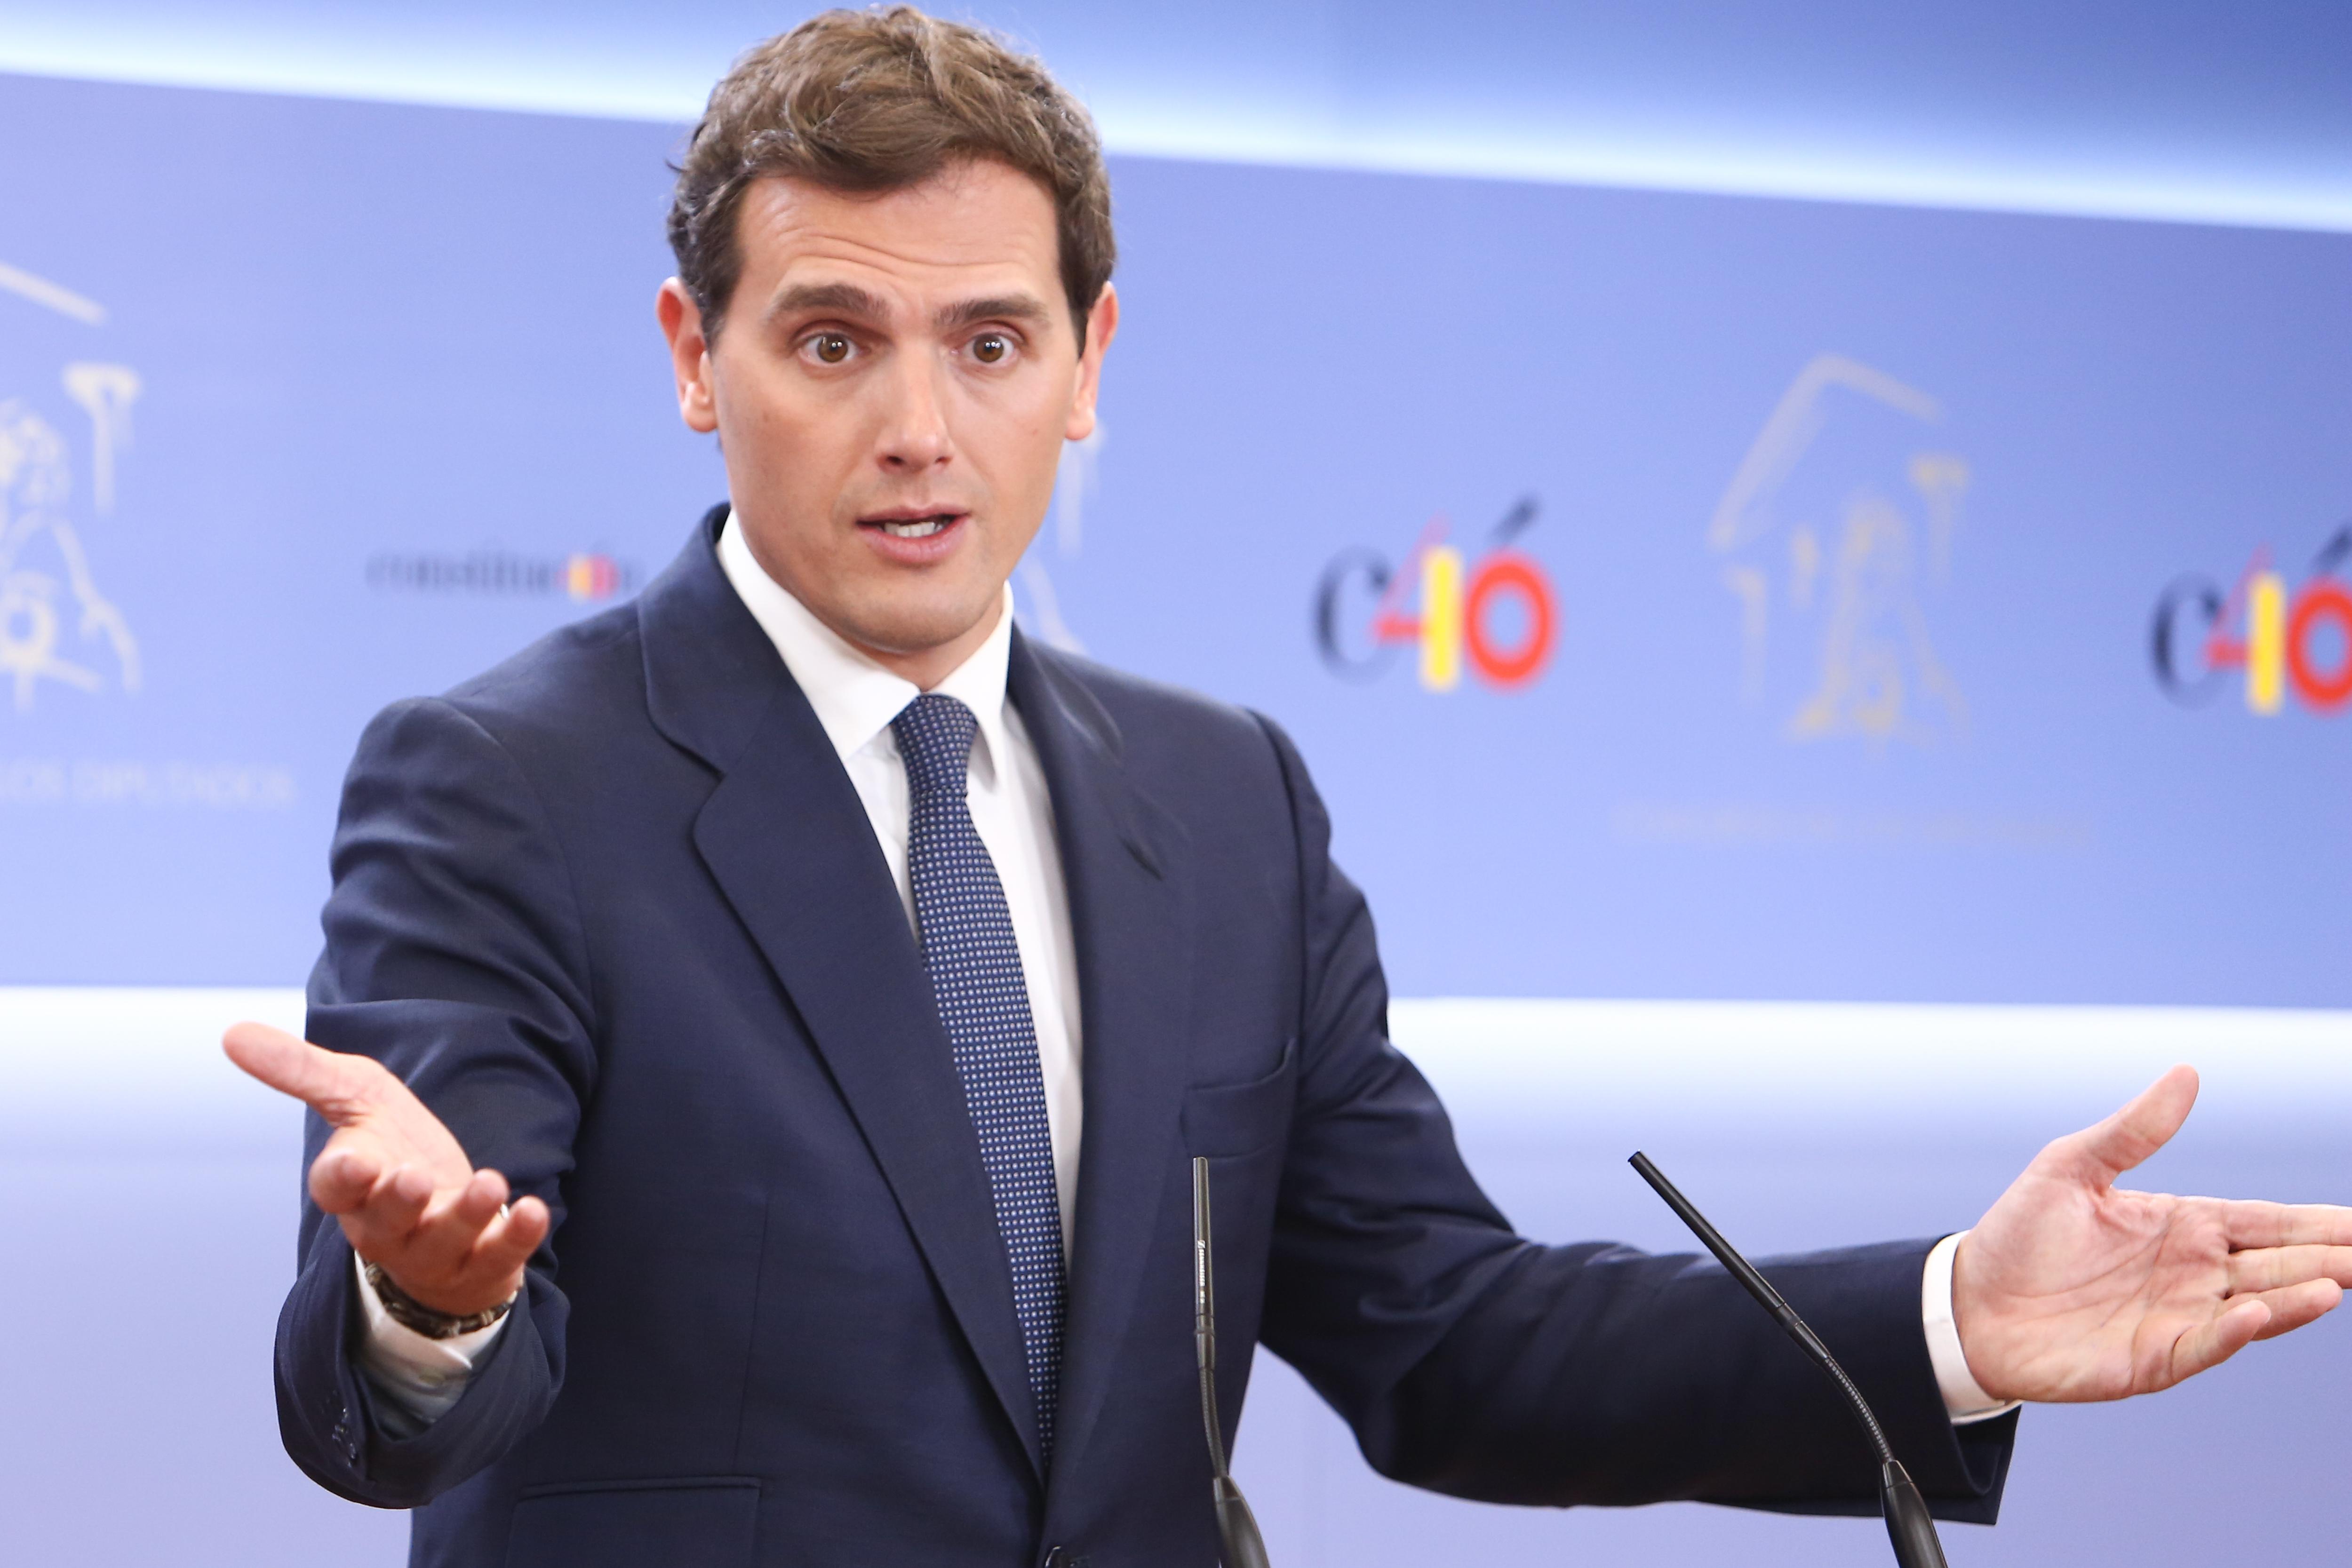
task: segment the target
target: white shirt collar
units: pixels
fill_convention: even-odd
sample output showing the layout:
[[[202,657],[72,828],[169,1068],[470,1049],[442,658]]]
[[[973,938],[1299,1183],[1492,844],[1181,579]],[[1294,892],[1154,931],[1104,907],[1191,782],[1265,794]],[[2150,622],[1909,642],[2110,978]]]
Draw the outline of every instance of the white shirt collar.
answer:
[[[775,647],[844,761],[887,734],[890,723],[922,690],[874,661],[830,629],[759,565],[730,511],[716,546],[719,563],[732,586]],[[982,645],[932,690],[963,702],[976,716],[981,740],[974,751],[987,782],[993,783],[996,759],[1009,755],[1004,732],[1010,642],[1013,620],[1012,592],[1008,582],[996,624]]]

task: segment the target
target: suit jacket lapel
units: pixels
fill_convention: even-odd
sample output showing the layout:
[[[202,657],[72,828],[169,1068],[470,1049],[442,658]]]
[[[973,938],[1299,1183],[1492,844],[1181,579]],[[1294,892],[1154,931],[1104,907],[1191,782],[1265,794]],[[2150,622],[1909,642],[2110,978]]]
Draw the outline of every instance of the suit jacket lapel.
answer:
[[[1055,1469],[1067,1474],[1100,1415],[1118,1367],[1167,1182],[1188,1070],[1187,1042],[1192,976],[1190,858],[1182,826],[1134,788],[1120,767],[1120,737],[1108,712],[1076,678],[1015,632],[1008,677],[1011,694],[1039,754],[1050,790],[1076,940],[1080,988],[1085,1115]],[[1182,1290],[1181,1277],[1163,1281],[1169,1290]]]
[[[860,1127],[984,1373],[1042,1473],[1039,1441],[1005,1258],[975,1133],[916,943],[862,804],[807,701],[717,564],[710,547],[724,509],[708,517],[679,562],[646,591],[641,604],[650,702],[656,725],[722,775],[696,822],[695,841],[710,872],[780,978]]]

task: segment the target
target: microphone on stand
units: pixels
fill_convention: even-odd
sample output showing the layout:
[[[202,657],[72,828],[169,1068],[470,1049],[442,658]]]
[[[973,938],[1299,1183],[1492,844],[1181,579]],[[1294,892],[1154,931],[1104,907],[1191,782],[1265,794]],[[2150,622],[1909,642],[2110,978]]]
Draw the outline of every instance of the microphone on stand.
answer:
[[[1881,1506],[1896,1561],[1904,1568],[1948,1568],[1932,1518],[1917,1489],[1894,1454],[1882,1427],[1863,1395],[1820,1339],[1760,1273],[1734,1249],[1643,1154],[1636,1151],[1629,1162],[1735,1278],[1840,1389],[1878,1455],[1882,1474]],[[1196,1176],[1196,1189],[1204,1177]]]
[[[1196,1349],[1203,1416],[1213,1471],[1213,1497],[1220,1537],[1223,1568],[1269,1568],[1266,1552],[1249,1506],[1229,1472],[1215,1390],[1215,1342],[1209,1161],[1197,1156],[1192,1160],[1194,1239],[1194,1309]]]

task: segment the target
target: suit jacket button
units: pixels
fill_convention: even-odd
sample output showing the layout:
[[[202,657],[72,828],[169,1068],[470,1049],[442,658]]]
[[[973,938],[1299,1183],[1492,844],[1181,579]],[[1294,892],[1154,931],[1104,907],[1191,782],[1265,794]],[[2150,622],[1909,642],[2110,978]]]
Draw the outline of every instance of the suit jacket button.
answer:
[[[1061,1546],[1054,1546],[1049,1549],[1044,1558],[1043,1568],[1069,1568],[1069,1556]]]

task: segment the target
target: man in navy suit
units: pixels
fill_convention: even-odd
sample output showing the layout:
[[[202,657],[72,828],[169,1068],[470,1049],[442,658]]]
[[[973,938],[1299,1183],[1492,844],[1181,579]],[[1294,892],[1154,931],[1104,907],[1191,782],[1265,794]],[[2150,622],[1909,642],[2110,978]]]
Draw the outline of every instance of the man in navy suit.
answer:
[[[1385,991],[1364,901],[1328,859],[1326,815],[1297,752],[1269,720],[1033,645],[1011,625],[1005,581],[1045,512],[1063,442],[1086,436],[1117,318],[1107,181],[1087,117],[1038,68],[976,33],[904,11],[824,16],[751,54],[720,86],[686,157],[671,226],[681,268],[658,298],[686,422],[721,439],[730,493],[638,601],[564,631],[443,697],[396,704],[367,730],[346,786],[306,1041],[246,1024],[227,1038],[239,1065],[311,1105],[309,1197],[275,1360],[283,1435],[299,1465],[341,1496],[416,1511],[415,1561],[445,1564],[875,1563],[1199,1568],[1215,1555],[1188,1318],[1190,1158],[1210,1158],[1216,1192],[1227,1411],[1260,1341],[1303,1372],[1387,1475],[1470,1498],[1553,1504],[1688,1498],[1819,1511],[1874,1507],[1876,1467],[1813,1370],[1715,1266],[1602,1244],[1547,1248],[1517,1237],[1461,1166],[1442,1107],[1385,1036]],[[2118,1193],[2112,1183],[2180,1124],[2195,1080],[2179,1069],[2105,1124],[2055,1143],[1966,1236],[1776,1260],[1769,1272],[1868,1392],[1905,1463],[1948,1517],[1991,1519],[2021,1399],[2097,1399],[2162,1387],[2332,1308],[2352,1271],[2352,1213]],[[1243,372],[1247,343],[1202,342]]]

